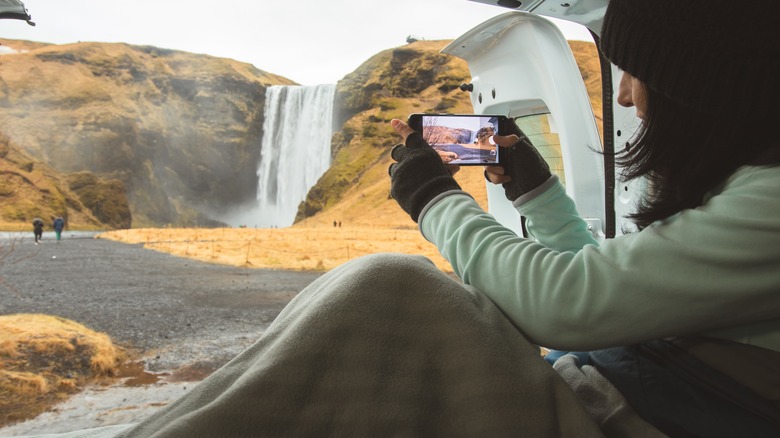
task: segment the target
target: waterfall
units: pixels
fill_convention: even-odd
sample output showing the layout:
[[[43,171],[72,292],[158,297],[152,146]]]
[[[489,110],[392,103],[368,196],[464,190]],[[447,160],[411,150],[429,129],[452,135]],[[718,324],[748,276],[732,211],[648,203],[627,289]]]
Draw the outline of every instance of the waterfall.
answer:
[[[255,201],[232,209],[209,212],[212,217],[233,226],[264,227],[286,227],[293,224],[299,205],[306,197],[310,189],[330,166],[331,156],[331,142],[335,85],[318,85],[314,86],[272,86],[267,88],[264,112],[263,137],[261,141],[257,171],[258,183]]]
[[[315,86],[270,86],[266,92],[264,132],[257,172],[258,181],[256,217],[248,223],[263,227],[277,226],[282,228],[293,224],[300,202],[304,200],[309,190],[329,167],[331,158],[331,142],[335,85],[319,85]]]

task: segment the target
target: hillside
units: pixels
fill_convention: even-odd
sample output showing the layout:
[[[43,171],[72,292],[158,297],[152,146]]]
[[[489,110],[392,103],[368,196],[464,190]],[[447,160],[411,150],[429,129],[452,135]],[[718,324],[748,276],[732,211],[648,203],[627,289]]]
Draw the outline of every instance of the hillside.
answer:
[[[5,229],[21,228],[28,231],[33,218],[40,217],[47,223],[56,216],[62,216],[69,227],[81,229],[106,229],[129,228],[131,223],[131,216],[124,186],[121,181],[102,179],[89,172],[82,172],[74,174],[63,174],[42,163],[35,161],[4,135],[0,134],[0,217],[0,224]]]
[[[304,227],[328,225],[340,220],[353,225],[398,228],[417,227],[389,196],[390,186],[387,169],[391,162],[388,151],[401,140],[389,125],[390,120],[397,118],[404,120],[412,112],[434,112],[469,113],[473,111],[468,94],[458,88],[460,84],[469,81],[470,75],[465,61],[439,52],[450,41],[419,41],[401,47],[384,51],[374,56],[338,83],[338,95],[337,100],[339,115],[344,122],[343,127],[333,136],[334,160],[332,166],[310,191],[307,199],[300,207],[296,221],[297,225]],[[601,79],[598,55],[595,44],[571,40],[570,44],[589,93],[597,121],[601,124]],[[487,203],[482,167],[463,167],[455,177],[459,184],[486,209]]]
[[[265,87],[276,84],[293,84],[289,80],[232,60],[162,49],[121,44],[87,43],[48,45],[0,39],[4,47],[18,50],[0,57],[0,124],[2,132],[34,159],[64,173],[88,171],[104,178],[119,180],[124,184],[131,207],[134,226],[157,226],[171,224],[179,226],[213,225],[204,212],[219,210],[255,197],[256,169],[262,132]]]

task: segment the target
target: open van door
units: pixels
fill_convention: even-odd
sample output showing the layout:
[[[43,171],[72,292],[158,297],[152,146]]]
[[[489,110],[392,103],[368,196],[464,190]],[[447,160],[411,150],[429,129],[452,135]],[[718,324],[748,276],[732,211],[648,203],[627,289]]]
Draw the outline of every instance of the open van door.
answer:
[[[556,2],[552,10],[544,9],[545,0],[524,3],[486,0],[482,2],[505,6],[510,2],[519,10],[497,16],[472,29],[444,48],[442,52],[464,59],[468,64],[472,77],[470,87],[472,103],[476,114],[504,114],[515,120],[549,163],[552,171],[560,178],[596,239],[613,237],[622,226],[616,221],[634,206],[636,187],[620,186],[615,172],[613,151],[619,140],[623,145],[639,125],[634,109],[618,107],[614,101],[620,78],[615,67],[602,59],[603,115],[604,141],[602,141],[582,77],[567,41],[556,25],[535,13],[544,12],[588,26],[597,40],[608,0],[594,0],[565,3]],[[489,210],[503,225],[523,236],[521,217],[504,195],[502,187],[487,183]]]
[[[22,2],[18,0],[0,0],[0,19],[17,19],[26,21],[29,24],[33,26],[35,25]]]

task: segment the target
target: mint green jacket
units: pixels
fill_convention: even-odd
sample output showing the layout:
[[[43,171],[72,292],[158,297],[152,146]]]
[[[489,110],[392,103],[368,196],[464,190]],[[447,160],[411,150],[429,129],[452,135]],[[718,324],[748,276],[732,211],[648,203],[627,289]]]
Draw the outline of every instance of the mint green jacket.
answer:
[[[526,218],[530,238],[520,238],[482,210],[470,196],[460,191],[446,192],[427,204],[418,221],[424,237],[436,245],[460,278],[485,294],[534,342],[547,347],[569,350],[589,350],[670,337],[697,334],[731,340],[780,351],[780,167],[742,167],[711,193],[700,207],[684,211],[637,232],[596,243],[556,176],[514,204]]]

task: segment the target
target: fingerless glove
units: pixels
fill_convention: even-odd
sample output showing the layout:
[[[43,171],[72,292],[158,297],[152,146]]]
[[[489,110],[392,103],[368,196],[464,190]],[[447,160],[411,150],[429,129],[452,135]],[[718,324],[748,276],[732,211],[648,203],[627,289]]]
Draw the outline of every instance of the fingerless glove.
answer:
[[[405,212],[409,214],[413,221],[417,222],[420,214],[424,207],[434,198],[440,194],[450,190],[460,190],[460,187],[442,161],[438,153],[428,145],[419,133],[415,132],[408,136],[405,143],[395,146],[391,152],[391,156],[396,162],[390,165],[388,171],[391,178],[391,195],[398,203]]]
[[[530,139],[512,122],[509,126],[510,133],[518,136],[519,140],[509,148],[503,165],[507,175],[511,177],[511,181],[502,184],[506,198],[513,202],[524,194],[529,192],[542,184],[552,176],[549,165],[530,141]]]

